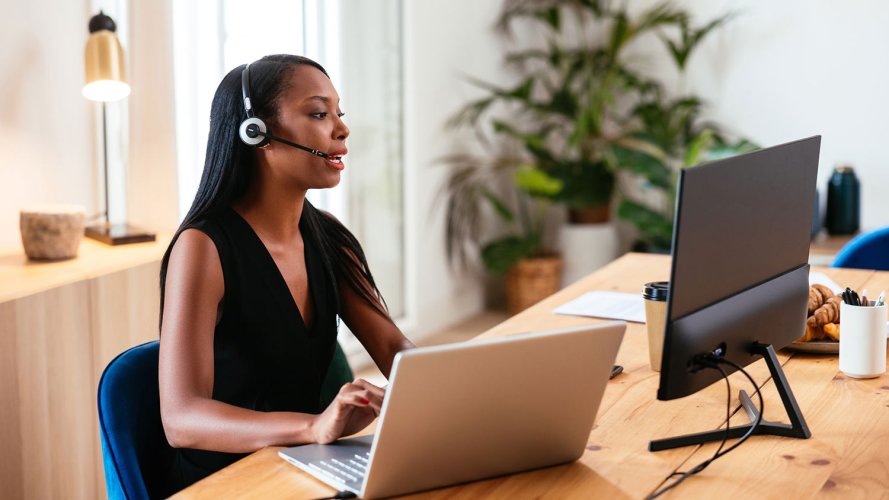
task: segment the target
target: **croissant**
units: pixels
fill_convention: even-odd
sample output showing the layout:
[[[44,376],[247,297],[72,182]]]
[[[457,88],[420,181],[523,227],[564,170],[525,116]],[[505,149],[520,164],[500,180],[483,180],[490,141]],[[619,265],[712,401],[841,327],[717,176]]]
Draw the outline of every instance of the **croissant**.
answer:
[[[840,323],[840,304],[842,297],[834,296],[825,301],[820,307],[813,312],[812,316],[807,319],[806,324],[813,327],[822,327],[826,324],[831,323]]]
[[[827,337],[834,341],[839,341],[840,329],[840,325],[837,323],[828,323],[823,326],[823,330]]]
[[[835,296],[831,289],[823,285],[817,284],[811,286],[809,289],[808,312],[808,316],[810,316],[829,299]]]

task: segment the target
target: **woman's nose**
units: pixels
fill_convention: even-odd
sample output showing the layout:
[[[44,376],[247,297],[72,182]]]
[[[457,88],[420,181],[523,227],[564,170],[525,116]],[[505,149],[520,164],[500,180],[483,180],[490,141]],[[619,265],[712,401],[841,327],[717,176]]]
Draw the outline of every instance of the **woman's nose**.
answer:
[[[350,133],[349,129],[341,118],[337,116],[337,122],[338,120],[337,126],[334,130],[334,137],[338,140],[344,140],[348,137]]]

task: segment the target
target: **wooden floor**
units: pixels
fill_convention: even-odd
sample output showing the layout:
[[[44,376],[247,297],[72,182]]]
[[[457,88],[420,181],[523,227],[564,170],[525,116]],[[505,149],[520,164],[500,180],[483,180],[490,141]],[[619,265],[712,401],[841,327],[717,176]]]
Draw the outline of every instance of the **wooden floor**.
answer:
[[[417,342],[417,346],[425,346],[438,345],[465,341],[473,338],[485,331],[507,319],[509,315],[504,311],[485,311],[477,315],[434,334],[428,336]],[[355,373],[356,378],[362,378],[376,385],[384,385],[388,382],[375,365],[371,365]]]

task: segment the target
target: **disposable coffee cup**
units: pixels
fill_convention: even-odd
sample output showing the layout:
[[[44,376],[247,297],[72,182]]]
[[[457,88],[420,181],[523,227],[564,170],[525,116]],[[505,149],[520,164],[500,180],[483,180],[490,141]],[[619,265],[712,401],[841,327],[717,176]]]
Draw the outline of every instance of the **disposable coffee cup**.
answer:
[[[645,283],[643,290],[648,338],[650,365],[654,371],[660,371],[664,340],[666,317],[666,306],[669,289],[669,282],[665,281]]]
[[[857,378],[875,378],[886,372],[887,338],[886,332],[887,312],[887,305],[873,306],[874,302],[870,301],[868,306],[856,306],[841,302],[840,319],[839,368],[848,377]]]

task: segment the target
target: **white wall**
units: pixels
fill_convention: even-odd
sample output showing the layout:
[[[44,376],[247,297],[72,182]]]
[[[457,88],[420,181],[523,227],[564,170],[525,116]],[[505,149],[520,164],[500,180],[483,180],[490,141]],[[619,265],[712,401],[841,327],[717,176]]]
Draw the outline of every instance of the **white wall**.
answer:
[[[127,213],[130,224],[154,230],[174,230],[179,223],[178,205],[179,201],[177,169],[172,35],[173,31],[171,2],[165,1],[148,2],[129,0],[129,55],[132,92],[129,98],[129,158],[127,182]]]
[[[98,104],[85,99],[81,93],[84,76],[84,49],[88,34],[88,22],[94,13],[90,0],[67,2],[48,0],[31,0],[27,2],[0,0],[0,9],[11,14],[0,18],[0,43],[5,48],[0,55],[0,215],[0,248],[19,247],[18,210],[29,205],[51,203],[71,203],[84,206],[88,217],[103,210],[100,143],[96,140],[101,127]],[[129,110],[129,126],[110,133],[109,146],[128,131],[131,135],[127,160],[127,212],[130,221],[155,230],[173,228],[177,220],[175,154],[172,108],[172,81],[169,39],[169,6],[165,1],[150,5],[132,0],[129,39],[121,40],[127,55],[127,77],[133,91],[127,102]],[[118,201],[112,184],[112,219]],[[116,112],[118,103],[110,103],[109,114]],[[137,15],[141,23],[131,22]]]
[[[704,114],[765,147],[816,134],[822,135],[818,185],[824,202],[827,181],[835,164],[847,161],[855,166],[862,187],[861,226],[868,229],[889,225],[889,146],[889,55],[889,3],[876,0],[853,0],[840,2],[829,0],[683,0],[680,4],[689,7],[699,24],[732,10],[738,16],[711,36],[691,59],[687,79],[677,84],[702,95],[709,105]]]
[[[83,62],[89,15],[86,1],[64,2],[49,0],[34,0],[26,1],[0,0],[0,8],[6,15],[0,17],[0,113],[0,249],[20,246],[18,223],[20,209],[29,205],[49,203],[71,203],[85,206],[88,212],[98,210],[100,202],[97,191],[98,158],[95,153],[93,128],[95,105],[81,96],[84,75]]]
[[[460,106],[478,94],[465,80],[470,76],[496,82],[501,71],[499,42],[490,30],[499,10],[499,2],[480,2],[473,0],[441,0],[417,2],[404,0],[405,88],[405,154],[408,257],[408,306],[411,316],[403,327],[407,335],[415,338],[475,314],[483,308],[483,292],[477,277],[451,272],[445,257],[443,205],[434,203],[447,171],[438,159],[465,148],[455,134],[445,129],[445,122]]]

